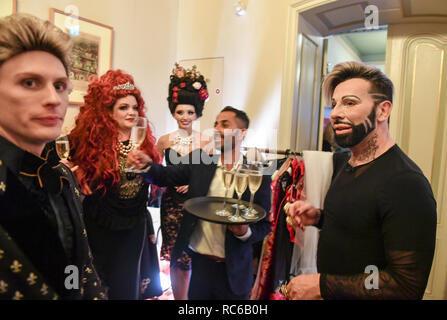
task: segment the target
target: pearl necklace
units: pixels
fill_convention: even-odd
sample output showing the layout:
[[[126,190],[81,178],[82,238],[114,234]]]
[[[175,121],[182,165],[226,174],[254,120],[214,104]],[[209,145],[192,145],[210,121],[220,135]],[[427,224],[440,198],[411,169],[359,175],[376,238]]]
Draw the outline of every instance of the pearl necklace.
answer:
[[[117,145],[117,149],[120,155],[124,157],[127,157],[128,153],[132,150],[133,146],[133,144],[130,140],[127,146],[123,142],[119,141]]]

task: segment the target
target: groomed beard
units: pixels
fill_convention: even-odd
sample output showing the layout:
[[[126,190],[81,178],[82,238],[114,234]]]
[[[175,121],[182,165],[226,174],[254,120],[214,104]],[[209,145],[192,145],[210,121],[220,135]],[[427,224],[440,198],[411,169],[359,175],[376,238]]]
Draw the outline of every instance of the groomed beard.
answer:
[[[349,148],[354,146],[358,144],[363,141],[365,137],[369,135],[376,127],[376,122],[375,124],[376,116],[376,105],[371,112],[363,122],[357,125],[350,123],[339,121],[334,123],[334,125],[340,123],[351,126],[352,130],[350,134],[339,135],[334,131],[335,140],[338,145],[344,148]]]

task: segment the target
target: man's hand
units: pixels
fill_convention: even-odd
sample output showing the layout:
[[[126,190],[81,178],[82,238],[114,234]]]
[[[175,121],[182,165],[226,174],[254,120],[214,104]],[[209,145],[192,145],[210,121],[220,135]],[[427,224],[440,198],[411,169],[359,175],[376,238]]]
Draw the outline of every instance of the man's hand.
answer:
[[[175,187],[176,192],[183,194],[187,193],[189,189],[189,185],[183,185],[185,186],[181,186]]]
[[[133,150],[129,152],[127,159],[127,167],[133,167],[137,169],[141,169],[145,168],[149,165],[152,165],[153,162],[149,155],[140,150]]]
[[[317,224],[320,218],[321,210],[317,209],[307,201],[298,200],[289,206],[288,211],[287,209],[287,214],[290,219],[288,219],[294,227],[298,227],[303,230],[305,230],[305,226],[313,225]]]
[[[235,235],[238,236],[242,236],[246,234],[248,230],[249,226],[250,225],[228,225],[228,229]]]
[[[73,163],[67,160],[63,159],[62,159],[59,161],[65,165],[70,168],[71,171],[74,172],[78,169],[79,169],[79,166],[77,165],[73,165]]]
[[[320,279],[320,274],[304,274],[296,277],[292,279],[286,288],[287,298],[291,300],[322,300],[319,283]]]

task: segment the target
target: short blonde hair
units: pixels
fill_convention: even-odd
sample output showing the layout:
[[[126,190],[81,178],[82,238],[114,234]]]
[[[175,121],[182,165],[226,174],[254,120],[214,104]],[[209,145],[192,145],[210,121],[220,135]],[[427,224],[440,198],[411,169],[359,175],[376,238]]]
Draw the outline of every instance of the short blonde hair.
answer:
[[[17,13],[0,19],[0,66],[6,61],[19,54],[30,51],[45,51],[57,57],[62,62],[68,76],[69,71],[72,43],[69,35],[65,33],[48,21],[44,21],[31,15],[22,13]]]
[[[335,65],[333,69],[326,77],[323,83],[323,92],[327,102],[331,101],[334,90],[339,84],[349,79],[358,78],[365,79],[371,83],[371,93],[374,97],[376,104],[383,101],[390,101],[392,104],[394,88],[392,81],[380,70],[374,67],[358,62],[351,61],[349,62],[343,62]]]

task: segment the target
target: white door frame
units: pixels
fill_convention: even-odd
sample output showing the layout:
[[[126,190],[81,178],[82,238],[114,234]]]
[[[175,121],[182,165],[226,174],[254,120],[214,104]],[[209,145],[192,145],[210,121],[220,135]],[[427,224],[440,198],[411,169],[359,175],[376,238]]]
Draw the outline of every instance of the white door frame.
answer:
[[[279,132],[278,136],[282,139],[277,144],[282,148],[292,148],[292,142],[296,133],[292,128],[293,122],[292,118],[294,103],[296,99],[296,89],[298,84],[298,80],[296,74],[298,60],[297,49],[299,45],[298,36],[298,30],[300,13],[308,10],[317,7],[335,2],[336,0],[302,0],[298,1],[291,1],[288,10],[288,20],[286,34],[286,40],[285,57],[283,69],[282,83],[283,83],[281,95],[281,108]]]

